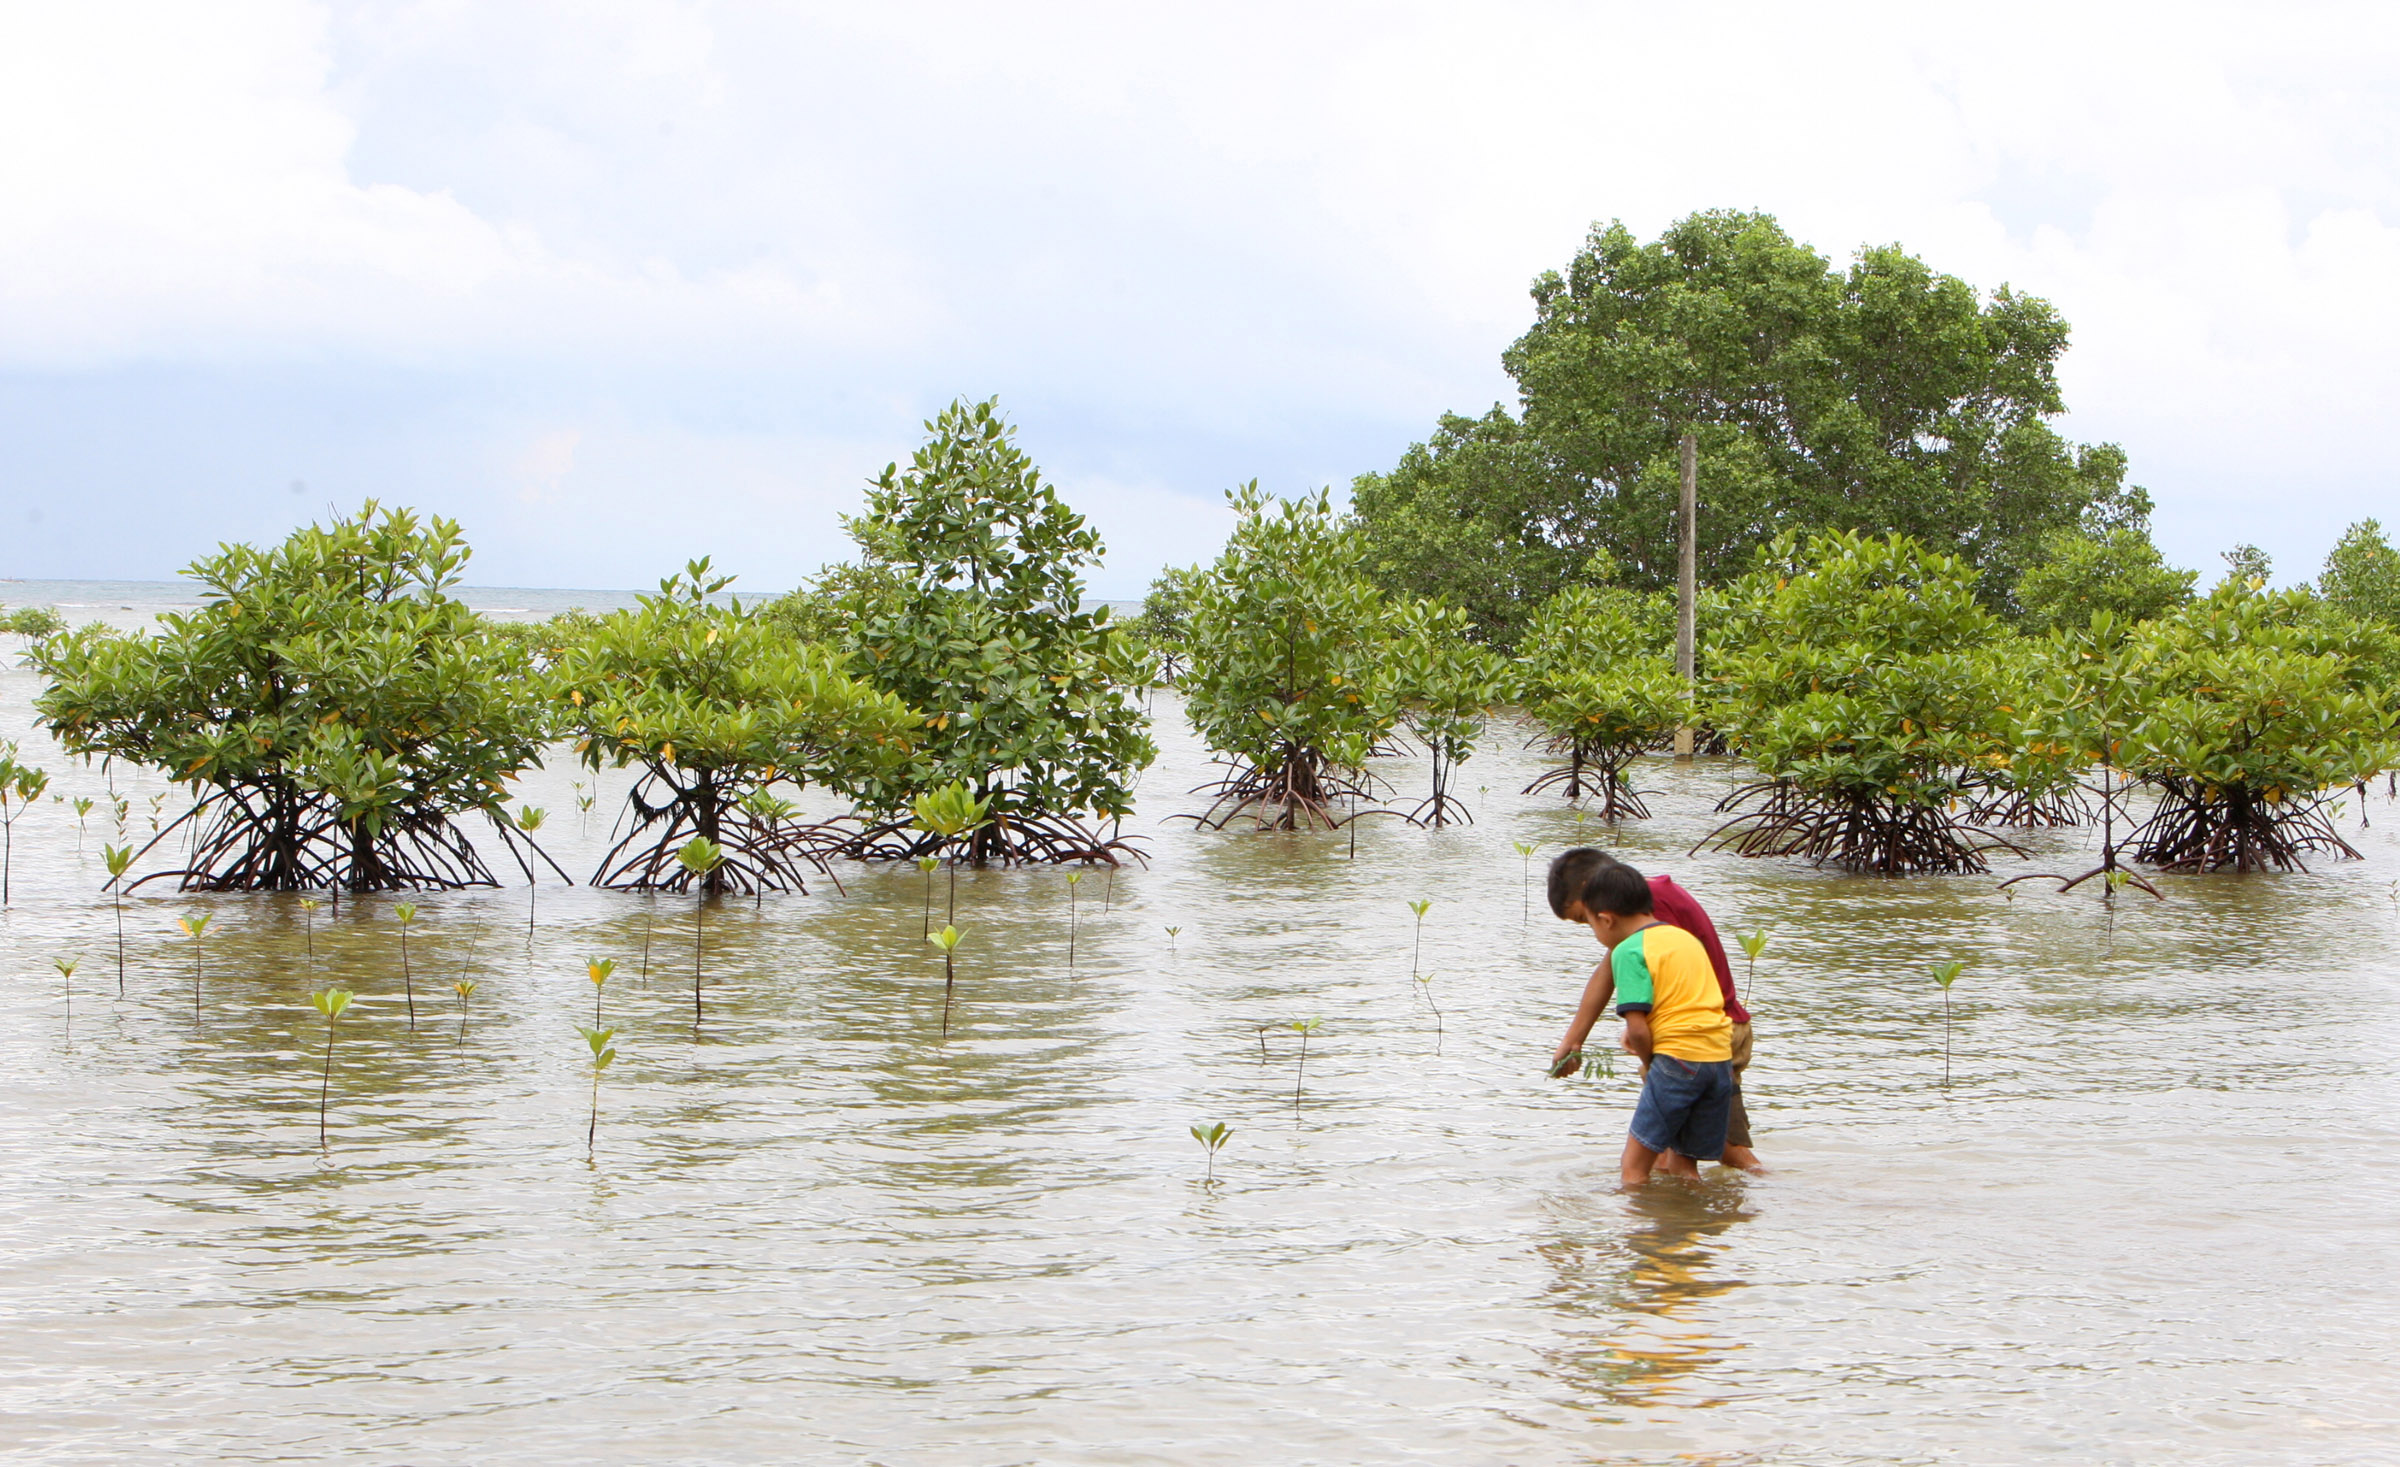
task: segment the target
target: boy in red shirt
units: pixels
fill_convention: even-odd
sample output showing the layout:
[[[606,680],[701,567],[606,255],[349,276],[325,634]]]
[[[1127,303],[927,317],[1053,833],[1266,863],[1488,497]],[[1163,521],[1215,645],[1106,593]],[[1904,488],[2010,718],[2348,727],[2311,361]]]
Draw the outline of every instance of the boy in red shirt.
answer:
[[[1648,877],[1656,919],[1688,932],[1699,941],[1714,972],[1727,1017],[1732,1021],[1732,1062],[1736,1080],[1722,1162],[1752,1172],[1764,1171],[1753,1146],[1740,1087],[1740,1074],[1750,1061],[1752,1049],[1751,1016],[1737,996],[1728,960],[1712,921],[1692,896],[1667,876]],[[1605,852],[1583,846],[1565,852],[1550,864],[1546,890],[1553,912],[1562,919],[1589,926],[1594,915],[1582,900],[1594,876],[1604,867],[1620,864]],[[1573,1073],[1572,1060],[1609,1004],[1615,987],[1610,963],[1604,960],[1589,977],[1577,1012],[1555,1054],[1551,1073],[1555,1079]]]

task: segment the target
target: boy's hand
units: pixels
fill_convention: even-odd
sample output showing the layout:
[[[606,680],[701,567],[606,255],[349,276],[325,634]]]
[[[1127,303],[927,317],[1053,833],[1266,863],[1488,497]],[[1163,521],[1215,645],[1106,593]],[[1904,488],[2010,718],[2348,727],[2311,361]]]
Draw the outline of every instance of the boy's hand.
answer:
[[[1581,1049],[1562,1047],[1555,1055],[1547,1076],[1553,1079],[1569,1078],[1579,1070],[1584,1060]]]

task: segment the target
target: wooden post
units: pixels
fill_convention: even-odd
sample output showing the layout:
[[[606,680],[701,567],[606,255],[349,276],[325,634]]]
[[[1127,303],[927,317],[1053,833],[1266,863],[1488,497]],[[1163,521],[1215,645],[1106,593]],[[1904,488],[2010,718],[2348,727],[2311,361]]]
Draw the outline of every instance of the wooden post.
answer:
[[[1696,540],[1697,462],[1696,435],[1687,429],[1680,437],[1680,492],[1678,598],[1675,652],[1676,670],[1689,688],[1695,681],[1696,601]],[[1688,724],[1675,730],[1674,752],[1678,759],[1690,759],[1694,752],[1694,731]]]

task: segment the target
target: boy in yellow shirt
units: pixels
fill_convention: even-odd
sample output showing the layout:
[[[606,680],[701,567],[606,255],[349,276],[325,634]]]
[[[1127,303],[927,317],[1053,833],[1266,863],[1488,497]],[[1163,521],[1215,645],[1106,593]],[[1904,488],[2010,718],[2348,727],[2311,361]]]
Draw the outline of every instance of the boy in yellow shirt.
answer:
[[[1608,948],[1618,1014],[1625,1019],[1624,1048],[1644,1061],[1645,1077],[1621,1161],[1621,1183],[1628,1188],[1643,1184],[1666,1153],[1665,1172],[1696,1178],[1699,1163],[1723,1158],[1735,1082],[1732,1065],[1732,1028],[1710,959],[1695,936],[1655,918],[1649,881],[1631,867],[1617,863],[1594,873],[1582,904],[1593,934]]]

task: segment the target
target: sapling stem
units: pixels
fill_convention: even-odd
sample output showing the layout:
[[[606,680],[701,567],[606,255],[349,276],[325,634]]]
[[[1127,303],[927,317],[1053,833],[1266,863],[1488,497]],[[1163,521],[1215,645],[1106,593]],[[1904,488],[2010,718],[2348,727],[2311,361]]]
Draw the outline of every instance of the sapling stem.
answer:
[[[404,990],[411,1034],[416,1033],[416,1013],[413,1000],[413,976],[408,949],[408,936],[410,927],[417,910],[412,903],[398,903],[393,910],[401,925],[400,941],[404,972]]]
[[[1077,929],[1077,893],[1082,876],[1079,871],[1067,874],[1070,900],[1070,926],[1069,965],[1071,973],[1075,965]]]
[[[327,1041],[321,1077],[320,1096],[320,1154],[328,1153],[327,1128],[330,1070],[337,1021],[352,1001],[353,994],[347,989],[336,986],[322,991],[311,992],[308,996],[311,1003],[327,1020]]]
[[[1930,972],[1943,991],[1945,1030],[1945,1063],[1943,1083],[1946,1091],[1951,1081],[1952,1020],[1951,999],[1951,987],[1964,969],[1964,961],[1955,960],[1933,966]]]
[[[104,860],[111,877],[110,886],[117,936],[117,961],[119,981],[119,998],[123,999],[125,992],[125,956],[122,905],[122,879],[130,865],[133,850],[129,845],[121,847],[104,844]]]
[[[209,915],[202,914],[192,917],[179,918],[178,922],[183,931],[193,939],[195,964],[194,995],[194,1013],[196,1022],[201,1018],[202,951],[202,935],[210,919]]]
[[[942,1022],[942,1036],[946,1039],[949,1023],[955,984],[954,950],[964,935],[953,925],[947,925],[928,939],[942,950],[945,966],[945,997]]]
[[[940,863],[937,857],[929,855],[919,857],[917,863],[924,877],[923,888],[922,937],[929,938],[931,934],[930,915],[933,890],[932,874]]]
[[[1301,1044],[1295,1076],[1295,1110],[1299,1108],[1301,1102],[1309,1037],[1321,1027],[1321,1019],[1313,1017],[1304,1020],[1291,1020],[1290,1027],[1300,1034]]]
[[[64,989],[64,1031],[67,1042],[71,1045],[72,1004],[72,977],[78,965],[78,958],[54,957],[53,964],[61,976]]]
[[[1430,900],[1415,900],[1408,903],[1410,910],[1414,913],[1415,921],[1411,976],[1414,981],[1419,971],[1419,961],[1421,957],[1422,923],[1431,904]]]

